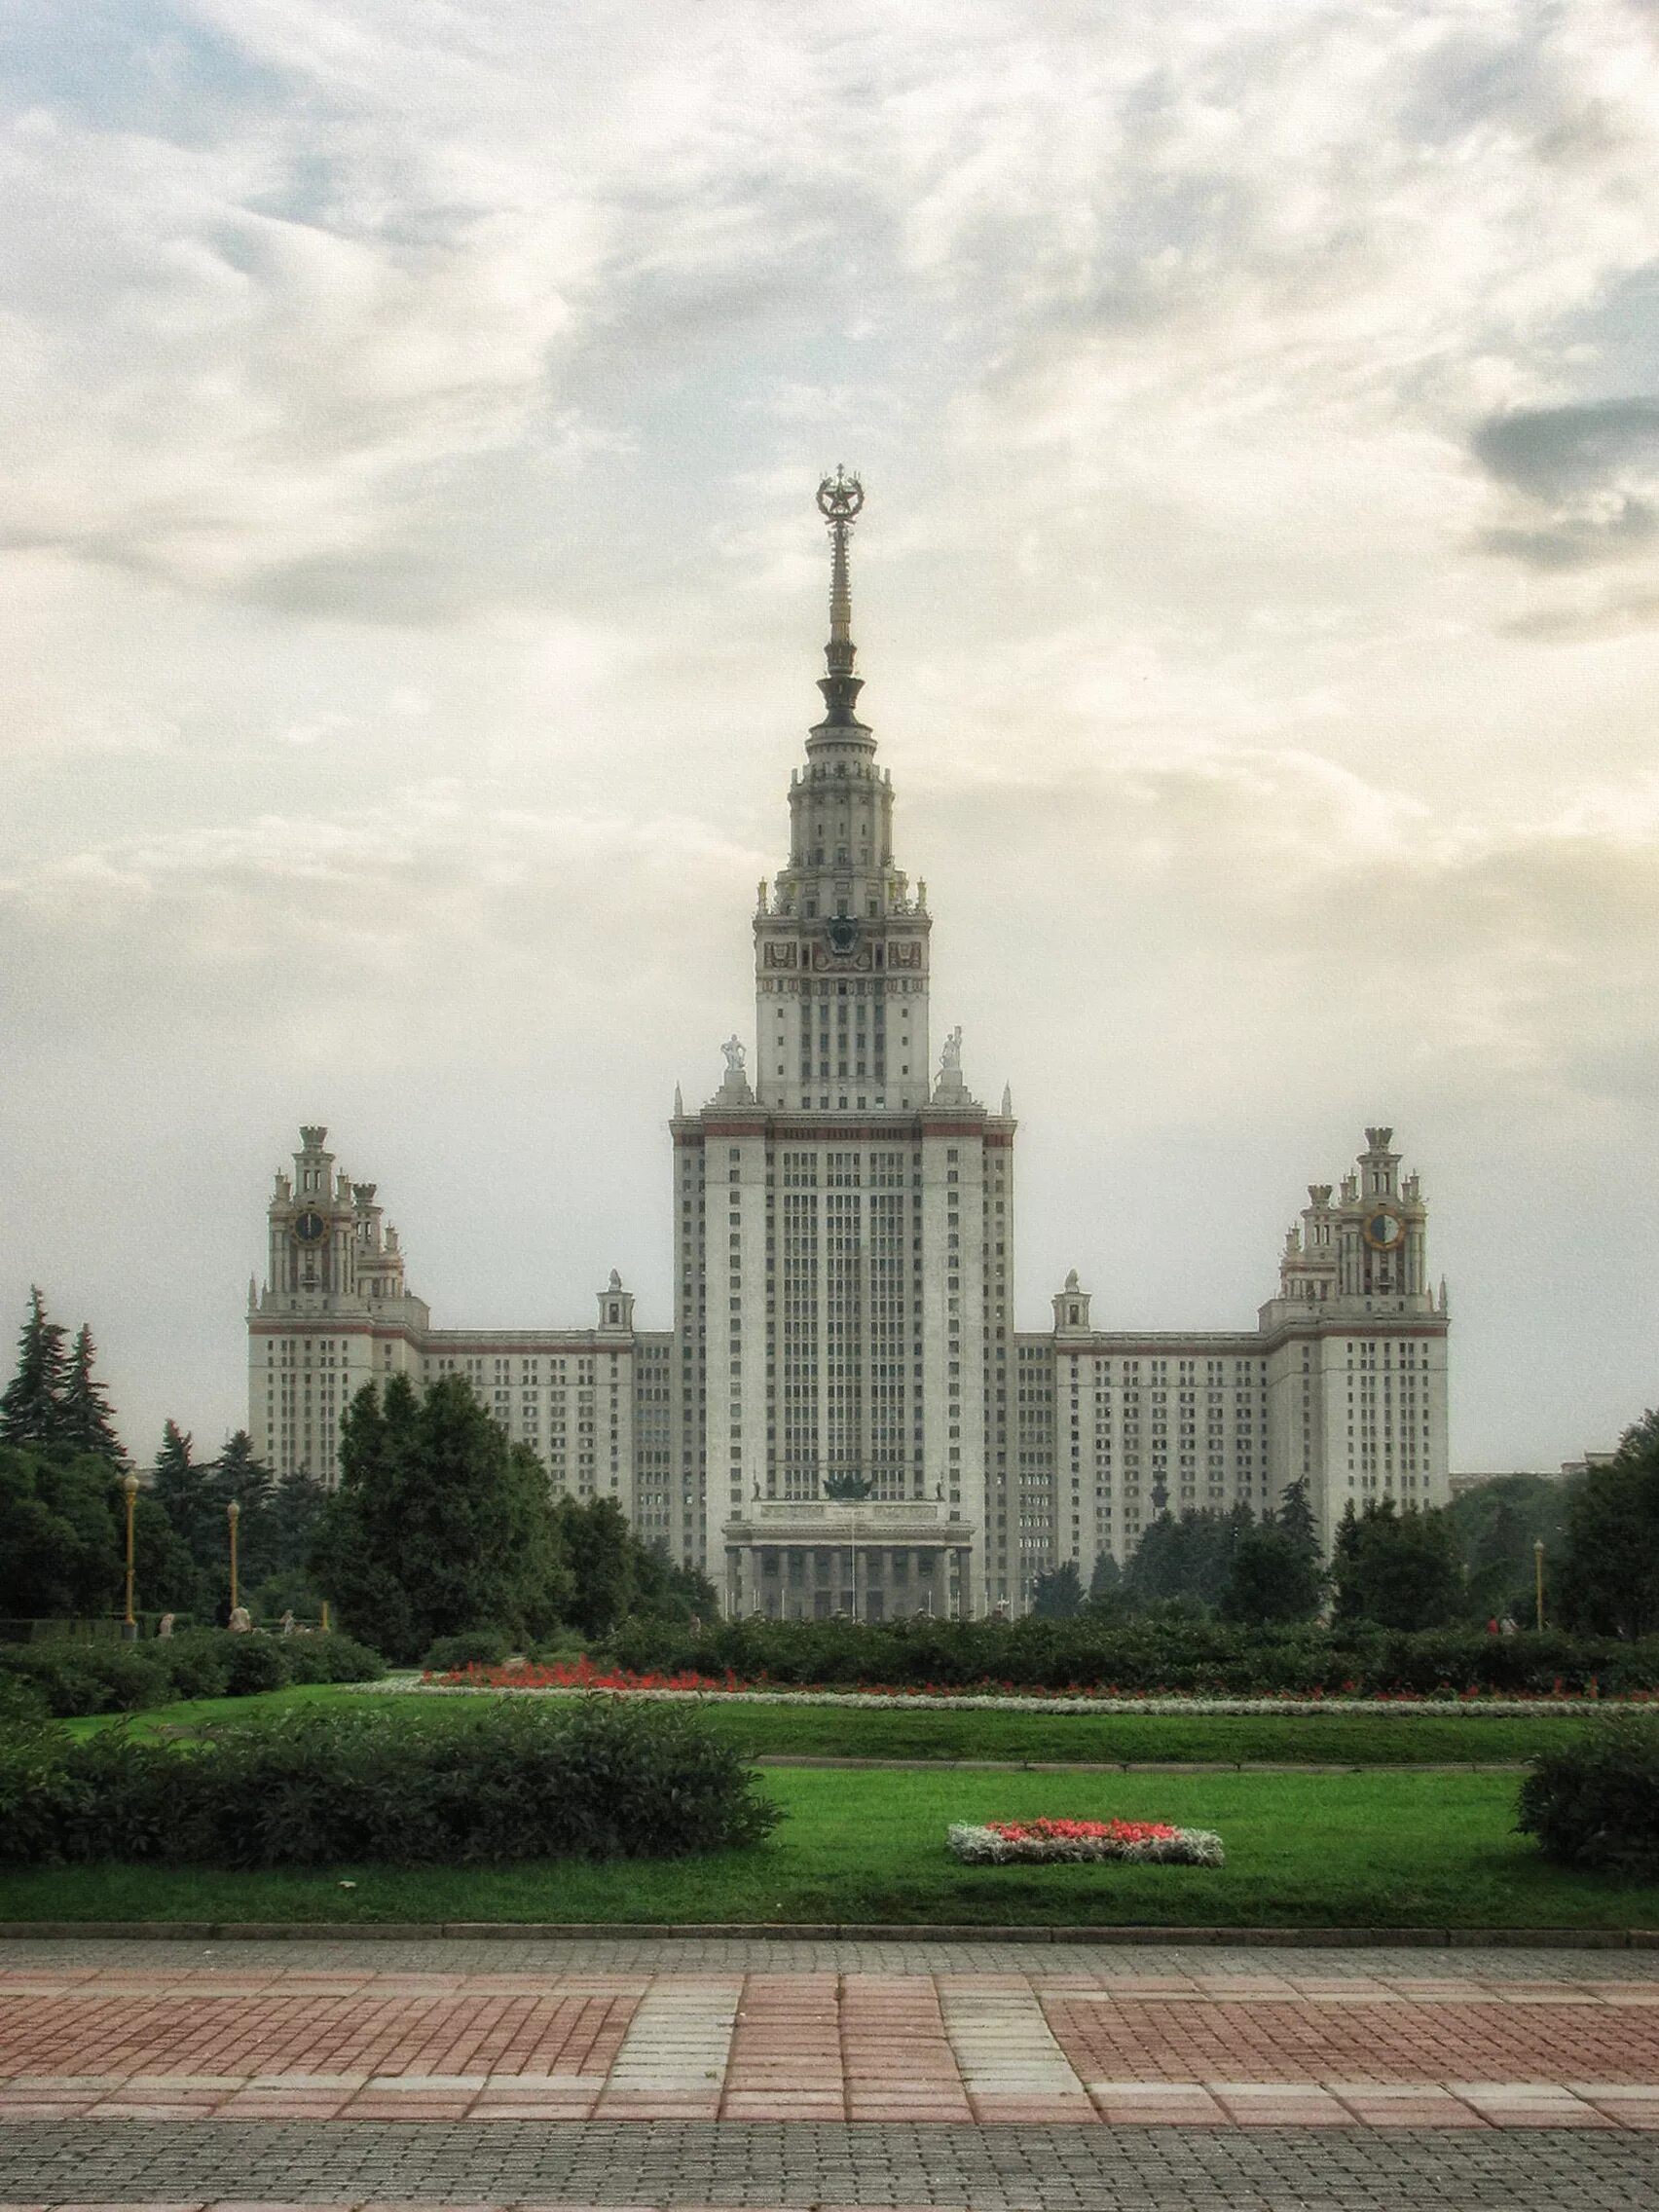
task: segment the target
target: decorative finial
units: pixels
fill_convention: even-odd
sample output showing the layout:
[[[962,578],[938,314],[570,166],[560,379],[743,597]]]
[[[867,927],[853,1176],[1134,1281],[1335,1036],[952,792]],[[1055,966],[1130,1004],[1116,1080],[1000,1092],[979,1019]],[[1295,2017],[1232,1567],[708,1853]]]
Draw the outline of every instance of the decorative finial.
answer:
[[[855,648],[852,641],[848,545],[851,529],[863,506],[865,496],[861,481],[838,464],[834,476],[822,479],[816,495],[817,505],[827,521],[832,543],[830,639],[826,648],[828,675],[818,682],[828,707],[824,726],[864,729],[854,711],[863,681],[854,674]]]

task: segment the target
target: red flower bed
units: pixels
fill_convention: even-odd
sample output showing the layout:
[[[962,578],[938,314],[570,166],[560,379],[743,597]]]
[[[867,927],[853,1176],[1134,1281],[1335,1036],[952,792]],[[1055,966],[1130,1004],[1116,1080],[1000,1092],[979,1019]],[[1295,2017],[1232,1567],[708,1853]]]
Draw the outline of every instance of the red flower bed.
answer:
[[[994,1833],[1010,1841],[1104,1841],[1127,1845],[1173,1838],[1180,1832],[1174,1825],[1161,1822],[1136,1822],[1114,1819],[1103,1822],[1083,1820],[1039,1818],[1024,1822],[993,1822],[986,1824]]]
[[[689,1670],[659,1672],[597,1666],[585,1655],[576,1660],[515,1665],[472,1663],[450,1673],[424,1675],[424,1680],[440,1687],[608,1692],[651,1691],[711,1695],[751,1693],[769,1697],[910,1699],[1015,1698],[1060,1704],[1085,1699],[1143,1703],[1154,1698],[1192,1707],[1324,1703],[1323,1688],[1252,1692],[1202,1692],[1138,1688],[1124,1693],[1116,1683],[1085,1685],[1070,1681],[1063,1689],[988,1678],[967,1684],[904,1683],[804,1684],[773,1682],[764,1673],[746,1678],[729,1670],[717,1677]],[[1403,1705],[1475,1703],[1549,1705],[1581,1702],[1557,1680],[1553,1692],[1494,1691],[1441,1682],[1430,1692],[1390,1689],[1360,1693],[1346,1683],[1336,1702]],[[1659,1693],[1640,1690],[1623,1694],[1620,1704],[1652,1704]],[[1598,1685],[1592,1680],[1587,1696],[1598,1697]]]

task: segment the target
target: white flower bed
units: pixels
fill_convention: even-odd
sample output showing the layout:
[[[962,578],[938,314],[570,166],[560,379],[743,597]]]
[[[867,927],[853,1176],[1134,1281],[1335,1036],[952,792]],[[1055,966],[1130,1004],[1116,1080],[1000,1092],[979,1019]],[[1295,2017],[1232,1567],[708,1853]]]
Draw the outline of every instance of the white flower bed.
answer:
[[[948,1848],[957,1859],[969,1863],[1128,1862],[1194,1864],[1217,1868],[1225,1863],[1221,1838],[1213,1831],[1179,1828],[1165,1823],[1111,1821],[1103,1822],[1041,1819],[982,1825],[953,1824],[948,1830]]]

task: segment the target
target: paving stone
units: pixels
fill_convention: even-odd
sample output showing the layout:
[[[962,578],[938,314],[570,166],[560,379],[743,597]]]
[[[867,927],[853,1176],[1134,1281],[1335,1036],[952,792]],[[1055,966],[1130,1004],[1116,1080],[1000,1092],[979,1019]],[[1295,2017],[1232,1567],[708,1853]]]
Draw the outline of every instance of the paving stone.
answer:
[[[225,2125],[186,2128],[89,2123],[51,2159],[55,2182],[74,2176],[75,2188],[18,2188],[18,2130],[0,2131],[0,2196],[25,2205],[163,2202],[171,2207],[248,2198],[247,2174],[257,2169],[274,2201],[332,2206],[416,2204],[424,2212],[446,2205],[673,2208],[947,2206],[980,2212],[1161,2212],[1192,2206],[1331,2212],[1512,2212],[1517,2203],[1545,2212],[1632,2212],[1659,2200],[1659,2137],[1614,2130],[1381,2130],[1341,2128],[1124,2126],[982,2129],[958,2125],[704,2125],[440,2128],[342,2123],[330,2128]]]

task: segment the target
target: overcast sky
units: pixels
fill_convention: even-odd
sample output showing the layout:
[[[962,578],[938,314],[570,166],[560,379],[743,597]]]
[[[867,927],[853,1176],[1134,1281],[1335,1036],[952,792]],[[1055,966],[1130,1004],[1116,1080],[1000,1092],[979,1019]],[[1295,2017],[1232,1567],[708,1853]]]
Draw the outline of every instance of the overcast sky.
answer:
[[[899,793],[898,861],[931,890],[936,1038],[961,1021],[970,1084],[1018,1112],[1020,1325],[1076,1265],[1107,1327],[1248,1327],[1309,1182],[1340,1177],[1372,1122],[1390,1123],[1430,1201],[1430,1267],[1452,1286],[1455,1468],[1546,1467],[1612,1439],[1658,1397],[1654,1109],[1659,1049],[1659,13],[1650,0],[910,0],[589,7],[512,0],[1,0],[0,381],[0,914],[5,1193],[0,1329],[38,1280],[59,1319],[92,1321],[129,1446],[148,1457],[170,1413],[209,1451],[245,1418],[243,1309],[273,1171],[315,1118],[354,1177],[375,1179],[440,1326],[582,1323],[613,1264],[669,1325],[669,1107],[716,1088],[722,1037],[751,1031],[753,889],[786,858],[786,785],[818,703],[828,563],[812,489],[841,460],[866,483],[853,574],[864,702]]]

